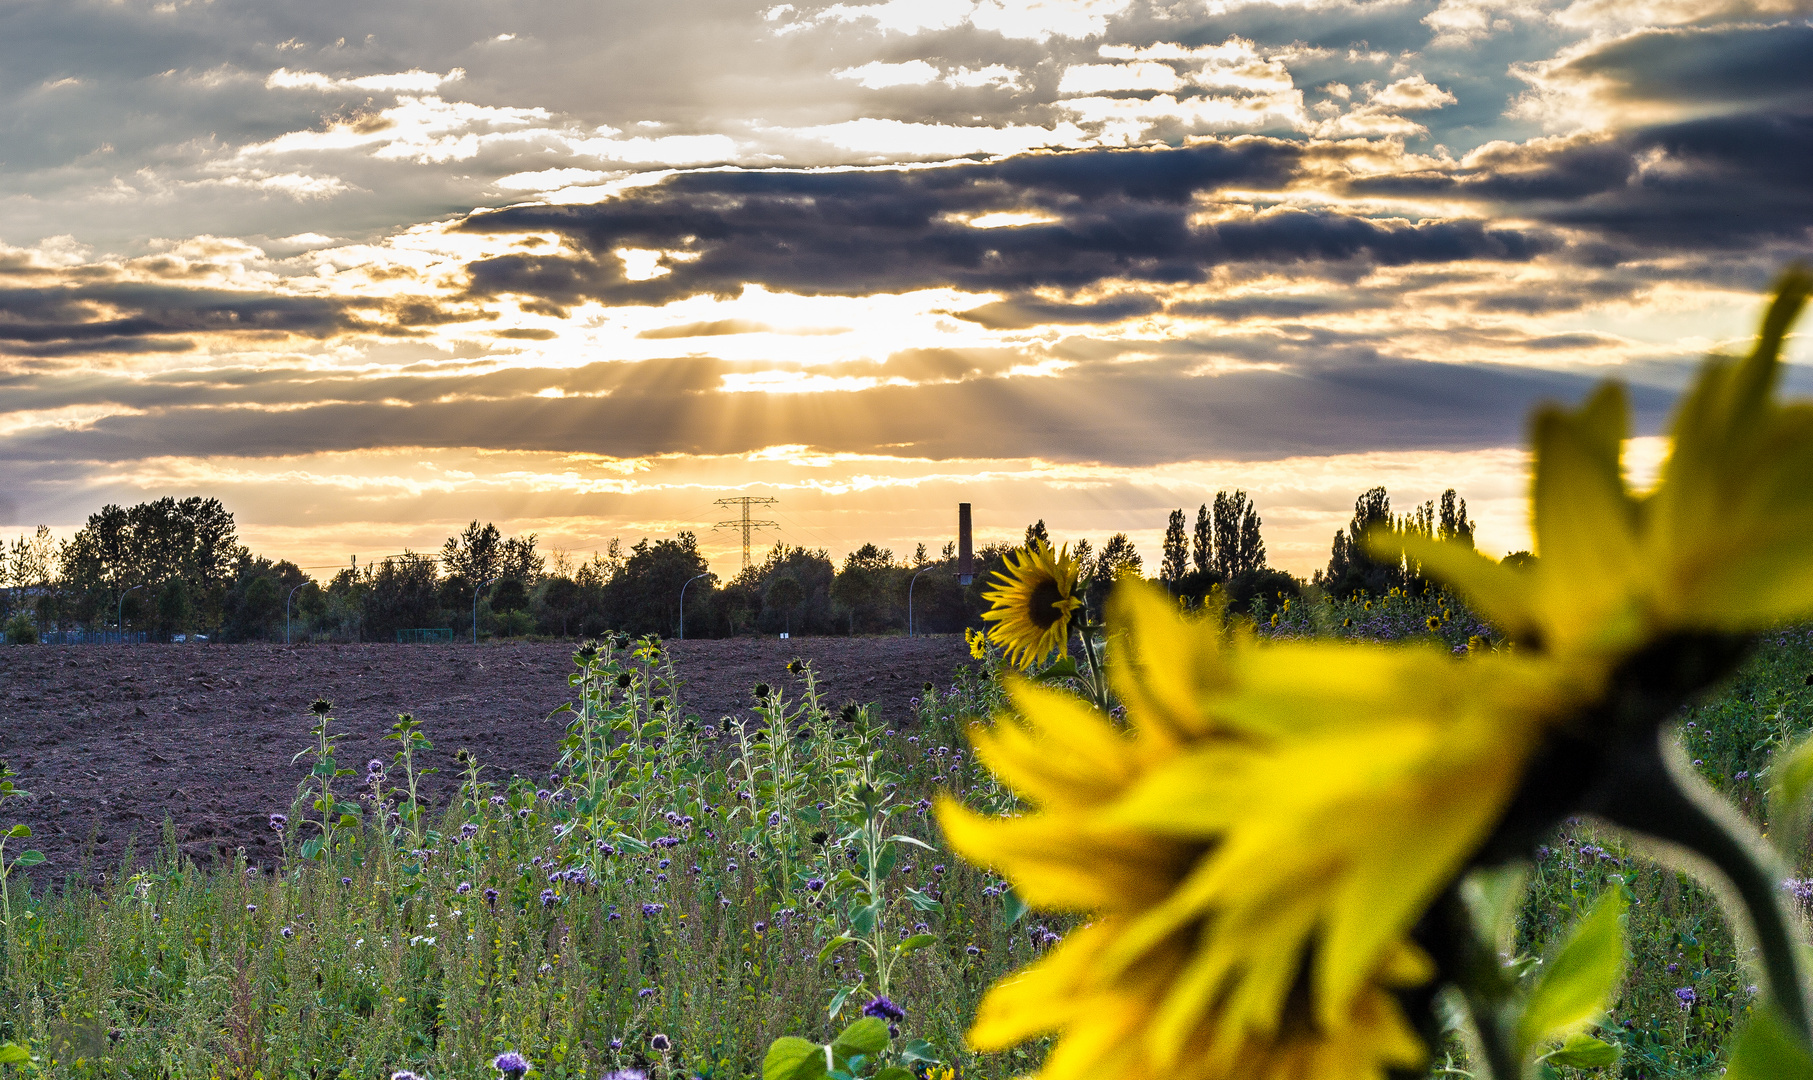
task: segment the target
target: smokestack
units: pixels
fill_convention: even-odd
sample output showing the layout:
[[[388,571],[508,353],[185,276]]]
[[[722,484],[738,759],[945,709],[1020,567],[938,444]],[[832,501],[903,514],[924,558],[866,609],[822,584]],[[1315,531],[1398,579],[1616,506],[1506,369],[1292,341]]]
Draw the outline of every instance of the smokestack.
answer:
[[[971,510],[971,503],[959,503],[958,514],[958,557],[957,572],[960,585],[970,585],[973,579],[973,548]]]

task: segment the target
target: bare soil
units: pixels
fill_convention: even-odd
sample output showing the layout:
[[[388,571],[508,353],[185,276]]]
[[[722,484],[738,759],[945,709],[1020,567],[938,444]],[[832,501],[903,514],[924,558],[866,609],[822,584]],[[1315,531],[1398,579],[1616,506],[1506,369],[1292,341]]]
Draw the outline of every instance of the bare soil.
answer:
[[[456,751],[467,748],[496,770],[492,775],[547,776],[565,727],[551,712],[570,699],[571,644],[526,642],[470,645],[204,645],[0,647],[0,754],[34,798],[0,808],[0,823],[26,822],[47,859],[35,878],[90,877],[116,868],[135,833],[140,856],[158,846],[167,815],[183,851],[200,860],[227,856],[241,846],[253,862],[269,864],[279,854],[268,828],[269,813],[289,810],[304,768],[291,757],[312,744],[310,702],[326,697],[343,733],[338,759],[355,767],[375,756],[389,762],[396,744],[381,741],[399,713],[413,713],[434,745],[427,764],[442,769],[427,787],[435,806],[444,806],[457,781]],[[681,677],[680,711],[709,720],[750,717],[751,688],[758,682],[794,686],[784,667],[795,656],[813,662],[827,703],[874,703],[882,719],[897,726],[911,719],[910,701],[928,680],[945,685],[968,656],[961,636],[867,638],[743,639],[667,643]],[[6,854],[24,849],[15,839]]]

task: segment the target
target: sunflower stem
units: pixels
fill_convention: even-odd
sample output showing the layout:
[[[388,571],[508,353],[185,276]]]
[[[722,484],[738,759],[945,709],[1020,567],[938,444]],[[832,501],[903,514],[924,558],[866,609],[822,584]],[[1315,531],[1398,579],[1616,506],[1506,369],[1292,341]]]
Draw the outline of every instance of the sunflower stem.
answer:
[[[1731,813],[1720,813],[1716,796],[1680,763],[1672,769],[1660,741],[1670,736],[1662,733],[1652,754],[1642,755],[1627,783],[1619,785],[1619,795],[1597,810],[1610,821],[1680,847],[1704,860],[1726,878],[1749,918],[1772,996],[1785,1019],[1804,1042],[1813,1040],[1813,1023],[1809,1022],[1806,994],[1797,960],[1798,942],[1780,898],[1780,875],[1771,871],[1761,839]]]
[[[1086,661],[1089,669],[1089,678],[1086,685],[1095,704],[1104,712],[1108,712],[1110,707],[1107,697],[1105,684],[1096,654],[1093,637],[1093,628],[1086,623],[1080,629]]]

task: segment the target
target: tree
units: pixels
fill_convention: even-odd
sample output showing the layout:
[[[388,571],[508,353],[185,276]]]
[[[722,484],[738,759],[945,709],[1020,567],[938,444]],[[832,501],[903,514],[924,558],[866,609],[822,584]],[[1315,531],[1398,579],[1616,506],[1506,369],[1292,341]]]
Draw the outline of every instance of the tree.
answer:
[[[1189,563],[1184,511],[1180,508],[1170,513],[1163,541],[1160,578],[1173,592],[1186,574]]]
[[[1195,571],[1200,575],[1207,575],[1213,570],[1214,556],[1214,544],[1212,519],[1207,504],[1202,504],[1199,508],[1195,521],[1193,536],[1192,559]]]
[[[1337,596],[1350,597],[1362,590],[1380,595],[1402,584],[1403,577],[1400,564],[1396,561],[1380,562],[1363,550],[1362,539],[1371,529],[1390,529],[1394,524],[1389,496],[1383,486],[1369,489],[1356,498],[1353,515],[1346,530],[1337,530],[1331,548],[1331,557],[1326,571],[1318,577],[1318,583]]]
[[[440,558],[449,582],[469,594],[482,583],[498,576],[504,558],[504,540],[495,525],[487,523],[482,526],[475,518],[458,536],[449,538],[443,546]]]
[[[1223,581],[1230,582],[1241,574],[1249,574],[1265,568],[1266,554],[1261,532],[1261,519],[1244,490],[1237,490],[1231,494],[1222,490],[1216,494],[1211,513],[1214,549],[1213,568]]]
[[[363,631],[370,639],[378,641],[395,640],[397,630],[443,627],[450,621],[439,601],[439,579],[437,561],[433,556],[405,551],[401,556],[385,560],[375,567],[367,567],[365,586],[361,598]]]
[[[1025,546],[1029,548],[1033,547],[1036,541],[1041,541],[1047,545],[1051,545],[1051,537],[1044,522],[1041,518],[1035,524],[1027,526]]]
[[[859,624],[865,632],[873,633],[892,628],[898,620],[897,605],[893,602],[900,573],[894,563],[891,550],[879,548],[871,543],[866,543],[848,555],[832,586],[831,597],[845,613],[848,632],[855,633]]]
[[[1468,519],[1465,499],[1459,499],[1454,488],[1448,488],[1441,496],[1438,526],[1438,539],[1448,542],[1458,543],[1469,549],[1474,548],[1474,522]]]
[[[791,633],[792,616],[806,599],[806,591],[797,578],[788,572],[775,575],[768,583],[764,595],[764,611],[777,612],[782,620],[783,632]]]
[[[1143,572],[1143,560],[1126,533],[1115,533],[1105,544],[1095,561],[1094,580],[1105,588],[1124,578],[1139,578]]]
[[[172,598],[168,607],[141,601],[135,594],[129,608],[152,611],[151,633],[163,636],[177,626],[211,631],[223,618],[223,602],[232,571],[245,549],[238,544],[233,516],[217,499],[167,497],[126,509],[110,504],[94,515],[59,551],[65,585],[76,606],[75,615],[82,621],[112,623],[118,601],[134,586],[145,586],[154,599],[162,595],[168,582],[180,578],[184,604]],[[158,617],[157,613],[168,609],[175,623]]]
[[[621,571],[613,576],[606,590],[606,605],[617,628],[635,636],[648,634],[671,635],[678,631],[681,588],[693,577],[708,573],[708,565],[698,550],[696,534],[682,530],[675,539],[665,539],[651,544],[645,537],[632,547]],[[689,605],[694,591],[708,592],[715,587],[715,577],[708,577],[688,590]]]

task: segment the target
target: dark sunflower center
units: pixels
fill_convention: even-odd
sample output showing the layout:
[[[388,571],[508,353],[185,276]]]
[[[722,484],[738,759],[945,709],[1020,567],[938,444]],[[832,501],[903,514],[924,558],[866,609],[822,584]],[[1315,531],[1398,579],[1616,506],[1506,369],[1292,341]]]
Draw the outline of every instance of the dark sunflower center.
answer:
[[[1057,605],[1061,604],[1063,596],[1055,580],[1047,578],[1040,581],[1031,591],[1029,602],[1029,620],[1042,631],[1050,628],[1062,618],[1063,613]]]

